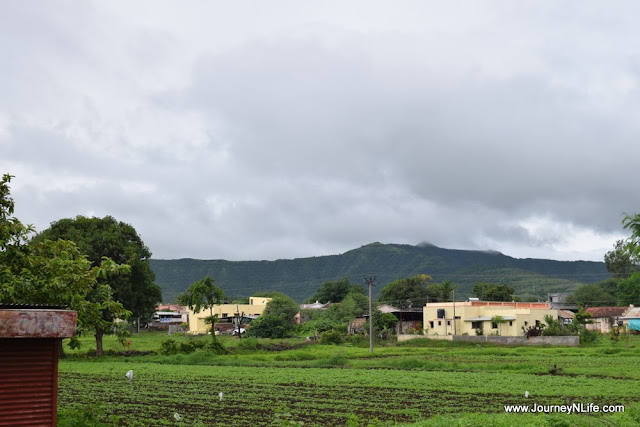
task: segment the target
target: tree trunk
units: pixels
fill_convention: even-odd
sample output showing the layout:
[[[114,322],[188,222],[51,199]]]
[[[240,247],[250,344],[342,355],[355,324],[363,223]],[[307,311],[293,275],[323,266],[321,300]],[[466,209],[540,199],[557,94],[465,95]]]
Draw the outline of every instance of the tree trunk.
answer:
[[[103,349],[102,340],[104,333],[101,329],[97,329],[95,334],[96,344],[96,356],[102,356],[103,354]]]

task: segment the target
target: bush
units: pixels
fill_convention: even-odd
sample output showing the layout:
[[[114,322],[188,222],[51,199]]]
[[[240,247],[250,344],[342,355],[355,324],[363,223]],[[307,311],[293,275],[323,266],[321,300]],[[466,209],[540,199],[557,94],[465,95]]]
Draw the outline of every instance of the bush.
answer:
[[[161,354],[166,355],[173,355],[179,353],[179,349],[178,344],[175,340],[171,339],[167,339],[167,340],[162,341],[160,351]]]
[[[589,330],[585,328],[581,330],[579,334],[580,338],[580,343],[583,344],[593,343],[597,341],[599,336],[598,332],[590,330]]]
[[[320,337],[320,344],[327,344],[338,345],[344,343],[344,337],[340,332],[335,330],[330,330],[332,331],[327,331],[322,333]]]

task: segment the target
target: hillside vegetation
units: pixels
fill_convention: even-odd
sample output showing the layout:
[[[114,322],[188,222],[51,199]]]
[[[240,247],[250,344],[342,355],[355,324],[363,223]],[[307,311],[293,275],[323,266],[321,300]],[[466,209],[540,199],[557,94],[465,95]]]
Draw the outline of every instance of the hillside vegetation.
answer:
[[[514,287],[517,295],[533,294],[545,299],[547,293],[570,290],[583,283],[595,283],[610,277],[603,262],[579,261],[560,261],[537,259],[518,259],[496,252],[443,249],[432,245],[407,245],[372,243],[339,255],[270,261],[238,261],[186,259],[168,260],[150,259],[150,265],[156,276],[156,283],[162,288],[164,301],[175,301],[179,293],[184,292],[190,284],[208,275],[214,277],[227,296],[236,297],[248,296],[261,291],[279,291],[287,294],[299,302],[310,297],[323,282],[347,277],[352,283],[362,283],[363,274],[375,274],[377,278],[374,295],[384,286],[395,279],[421,274],[430,274],[435,281],[450,280],[458,285],[457,298],[471,296],[471,286],[481,282],[505,283]]]

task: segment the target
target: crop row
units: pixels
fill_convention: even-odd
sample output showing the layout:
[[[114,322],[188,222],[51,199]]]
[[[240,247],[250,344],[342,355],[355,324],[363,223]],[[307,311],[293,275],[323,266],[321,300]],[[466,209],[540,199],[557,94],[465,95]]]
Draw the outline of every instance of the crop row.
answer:
[[[60,363],[59,397],[60,407],[78,407],[96,402],[101,403],[107,414],[119,416],[124,425],[175,425],[174,413],[179,413],[182,422],[200,421],[208,425],[267,425],[282,414],[290,414],[291,418],[309,425],[342,425],[352,414],[364,419],[398,422],[409,422],[440,414],[484,412],[501,412],[505,404],[537,403],[542,404],[561,404],[576,401],[602,404],[622,404],[633,401],[637,395],[638,381],[625,379],[540,375],[513,373],[410,371],[382,369],[317,369],[164,365],[132,361],[126,362],[101,363],[77,361]],[[131,368],[135,372],[131,383],[123,375]],[[532,396],[527,400],[523,395],[528,390]]]

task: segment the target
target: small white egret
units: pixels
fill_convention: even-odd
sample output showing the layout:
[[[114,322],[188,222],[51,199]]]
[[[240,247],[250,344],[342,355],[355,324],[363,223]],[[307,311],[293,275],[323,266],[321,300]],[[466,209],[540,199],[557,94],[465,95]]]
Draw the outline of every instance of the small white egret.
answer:
[[[133,370],[129,370],[126,374],[127,375],[125,375],[127,379],[131,382],[133,378]]]
[[[174,412],[174,418],[176,421],[180,421],[182,417],[176,412],[175,414]]]
[[[223,391],[219,392],[219,398],[221,402],[223,399],[223,392],[221,392]]]
[[[527,391],[525,391],[525,398],[528,398],[529,396],[529,392]]]

